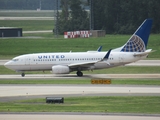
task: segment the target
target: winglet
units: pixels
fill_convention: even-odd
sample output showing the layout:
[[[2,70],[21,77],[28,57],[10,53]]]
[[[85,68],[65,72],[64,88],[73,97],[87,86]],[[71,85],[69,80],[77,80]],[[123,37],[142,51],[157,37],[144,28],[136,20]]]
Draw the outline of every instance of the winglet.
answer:
[[[99,53],[102,49],[102,46],[100,46],[97,50]]]
[[[105,56],[104,59],[108,59],[112,49],[110,49]]]

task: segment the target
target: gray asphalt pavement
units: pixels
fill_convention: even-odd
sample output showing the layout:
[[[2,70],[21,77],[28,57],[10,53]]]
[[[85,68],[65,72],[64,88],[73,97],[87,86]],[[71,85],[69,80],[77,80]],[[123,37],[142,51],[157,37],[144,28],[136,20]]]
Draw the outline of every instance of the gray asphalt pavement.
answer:
[[[121,86],[113,85],[0,85],[0,97],[21,96],[26,96],[43,95],[76,95],[90,95],[95,94],[93,95],[100,94],[125,94],[129,95],[134,94],[142,94],[140,95],[147,94],[153,94],[160,95],[160,87],[158,86],[135,86],[125,85]]]
[[[160,118],[159,116],[155,115],[150,116],[146,115],[147,116],[141,115],[133,115],[135,114],[131,115],[127,114],[126,115],[122,114],[107,114],[109,113],[103,114],[91,114],[77,113],[79,114],[75,113],[65,113],[67,114],[59,113],[60,114],[56,113],[55,114],[53,113],[48,114],[46,113],[38,113],[40,114],[34,113],[26,113],[12,114],[6,113],[8,114],[0,114],[0,116],[1,120],[159,120]]]

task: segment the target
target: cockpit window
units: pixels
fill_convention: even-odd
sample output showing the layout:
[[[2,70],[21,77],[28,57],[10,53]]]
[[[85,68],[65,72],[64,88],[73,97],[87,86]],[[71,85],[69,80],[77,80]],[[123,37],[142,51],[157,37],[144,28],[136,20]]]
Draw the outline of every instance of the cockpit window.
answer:
[[[11,60],[15,62],[19,60],[20,59],[13,59]]]

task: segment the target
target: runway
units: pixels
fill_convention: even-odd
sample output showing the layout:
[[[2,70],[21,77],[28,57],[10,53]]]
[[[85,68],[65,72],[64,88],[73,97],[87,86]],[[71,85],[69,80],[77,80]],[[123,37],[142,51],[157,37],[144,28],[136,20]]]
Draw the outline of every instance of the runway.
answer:
[[[153,94],[160,95],[160,87],[158,86],[130,86],[124,85],[120,86],[114,85],[0,85],[0,97],[19,96],[24,96],[43,95],[68,95],[66,94],[75,95],[90,95],[94,94],[96,97],[96,94],[128,94],[126,95],[135,94]]]
[[[96,115],[92,114],[88,115],[83,115],[83,113],[81,114],[76,115],[72,114],[62,115],[64,114],[59,114],[57,115],[52,113],[50,114],[40,113],[42,114],[34,114],[30,113],[32,114],[0,114],[0,118],[3,120],[30,120],[28,119],[33,120],[99,120],[97,119],[102,120],[159,120],[160,117],[158,116],[145,116],[139,115],[141,116],[127,115],[119,115],[121,114],[117,115],[116,114],[110,115]]]

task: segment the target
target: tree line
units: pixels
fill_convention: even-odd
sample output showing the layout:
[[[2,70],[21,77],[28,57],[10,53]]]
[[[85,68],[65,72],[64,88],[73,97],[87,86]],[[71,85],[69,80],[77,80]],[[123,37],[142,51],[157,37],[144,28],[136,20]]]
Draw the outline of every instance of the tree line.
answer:
[[[113,34],[129,34],[133,33],[142,22],[147,18],[152,18],[154,22],[153,21],[152,33],[160,33],[160,0],[92,0],[93,6],[93,18],[94,24],[93,26],[95,30],[105,30],[107,34],[108,33]],[[87,6],[88,8],[90,4],[90,0],[58,0],[60,8],[62,11],[59,15],[59,32],[62,33],[65,31],[82,30],[88,30],[89,28],[89,13],[85,9]],[[41,9],[44,10],[53,10],[54,8],[54,0],[0,0],[0,9],[8,9],[29,10],[34,10],[40,7],[40,1],[41,1]]]
[[[160,31],[160,0],[93,0],[94,14],[94,29],[102,29],[106,30],[107,33],[124,34],[129,34],[133,33],[142,22],[147,18],[152,18],[153,20],[152,34],[153,33],[159,33]]]
[[[93,26],[94,30],[104,30],[107,32],[105,33],[114,34],[130,34],[134,32],[137,28],[144,20],[148,18],[152,18],[154,22],[153,21],[152,33],[159,33],[160,31],[160,0],[92,0],[93,21],[94,25]],[[89,14],[87,17],[87,12],[82,8],[85,6],[89,6],[91,2],[90,0],[84,1],[86,0],[61,0],[61,7],[63,8],[62,11],[60,18],[60,33],[62,33],[65,31],[72,30],[82,30],[89,29]],[[66,4],[62,3],[65,2],[68,1],[67,5],[69,6],[65,7]],[[68,11],[70,7],[71,11]],[[81,5],[83,4],[84,6]]]

